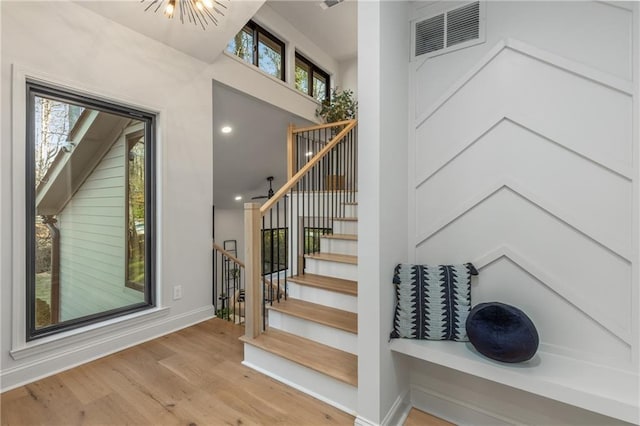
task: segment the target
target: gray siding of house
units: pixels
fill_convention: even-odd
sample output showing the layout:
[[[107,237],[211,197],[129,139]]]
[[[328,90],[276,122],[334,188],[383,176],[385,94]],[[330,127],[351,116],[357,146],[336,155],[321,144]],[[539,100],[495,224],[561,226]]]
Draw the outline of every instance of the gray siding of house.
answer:
[[[120,138],[109,151],[58,216],[61,240],[61,320],[63,321],[110,310],[143,301],[143,293],[125,287],[126,257],[126,171],[125,138]]]

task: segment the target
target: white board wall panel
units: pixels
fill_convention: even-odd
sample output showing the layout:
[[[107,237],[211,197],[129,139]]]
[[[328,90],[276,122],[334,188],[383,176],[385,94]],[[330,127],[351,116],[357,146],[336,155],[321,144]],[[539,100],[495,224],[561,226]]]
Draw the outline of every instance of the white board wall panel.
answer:
[[[426,236],[435,231],[439,225],[451,219],[451,212],[464,210],[478,193],[489,193],[506,184],[516,187],[527,194],[542,207],[627,259],[631,259],[632,245],[632,182],[625,178],[505,118],[472,144],[416,188],[416,229],[419,236]],[[617,223],[617,227],[610,227],[610,223]],[[609,206],[620,206],[613,209]]]
[[[416,129],[416,160],[417,180],[423,180],[494,126],[500,120],[506,117],[575,152],[625,175],[629,175],[631,170],[632,136],[631,96],[589,79],[580,77],[570,70],[564,70],[505,46],[476,74],[470,77],[458,91],[441,105],[435,105],[436,110],[423,121],[419,119]]]
[[[537,206],[511,189],[503,187],[474,206],[461,216],[425,240],[416,244],[416,259],[426,263],[459,263],[472,261],[481,266],[503,252],[506,246],[510,252],[519,253],[518,263],[530,273],[536,276],[559,295],[578,307],[609,330],[625,341],[630,339],[631,264],[627,261]],[[568,332],[574,325],[567,324],[552,331],[560,334]],[[502,294],[498,291],[493,296],[497,300]],[[520,295],[523,301],[528,297],[526,292]],[[478,281],[481,286],[484,280],[482,275]]]
[[[631,80],[632,22],[632,12],[626,8],[621,8],[606,2],[555,2],[551,8],[549,2],[486,2],[486,22],[487,30],[486,43],[431,59],[414,75],[417,81],[415,111],[416,117],[436,101],[443,92],[462,77],[467,70],[478,62],[487,51],[499,41],[507,37],[518,39],[547,51],[623,79]],[[420,11],[423,16],[430,10],[447,7],[448,2],[442,2]]]
[[[559,297],[556,291],[530,273],[507,256],[503,256],[480,269],[483,283],[472,285],[472,299],[475,304],[496,300],[519,307],[529,316],[535,324],[541,338],[540,350],[559,354],[578,359],[621,366],[629,366],[631,362],[631,353],[630,344],[621,339],[564,297]],[[523,298],[524,293],[527,297]]]
[[[523,309],[534,321],[540,335],[540,359],[548,360],[557,355],[585,365],[585,373],[569,377],[566,385],[585,395],[591,392],[580,384],[598,377],[600,368],[628,372],[613,380],[635,401],[639,392],[632,379],[638,372],[638,239],[638,144],[633,132],[637,125],[637,70],[632,70],[634,25],[638,15],[637,2],[619,5],[602,2],[486,2],[486,43],[410,64],[409,223],[411,260],[417,263],[442,264],[473,262],[481,274],[472,280],[472,304],[498,300]],[[463,405],[476,404],[477,411],[507,416],[517,424],[599,424],[603,419],[595,415],[483,381],[475,384],[491,389],[484,399],[467,392],[475,379],[459,372],[450,375],[446,393],[438,377],[450,369],[431,364],[412,362],[412,393],[438,394]],[[575,404],[608,415],[616,412],[603,397],[598,406]],[[505,395],[514,396],[511,408],[502,404]],[[540,403],[540,409],[527,410],[534,400]],[[441,1],[429,7],[434,10],[446,5]],[[525,364],[512,368],[533,368]]]

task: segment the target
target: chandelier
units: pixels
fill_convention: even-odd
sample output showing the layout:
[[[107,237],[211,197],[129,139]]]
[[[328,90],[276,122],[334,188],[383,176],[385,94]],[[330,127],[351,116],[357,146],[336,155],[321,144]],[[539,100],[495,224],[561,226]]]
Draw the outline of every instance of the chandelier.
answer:
[[[178,13],[180,20],[184,25],[186,16],[187,21],[197,26],[200,25],[204,31],[210,22],[217,27],[219,18],[215,15],[225,16],[222,9],[227,9],[227,6],[217,0],[142,0],[140,2],[150,1],[150,4],[145,8],[145,12],[149,10],[156,12],[163,10],[164,15],[171,20]]]

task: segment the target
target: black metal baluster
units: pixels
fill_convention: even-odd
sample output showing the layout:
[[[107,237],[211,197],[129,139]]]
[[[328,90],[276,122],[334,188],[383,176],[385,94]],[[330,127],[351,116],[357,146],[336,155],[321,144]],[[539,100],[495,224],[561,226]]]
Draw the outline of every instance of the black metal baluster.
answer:
[[[279,303],[280,299],[280,267],[281,263],[280,254],[280,200],[276,204],[276,231],[278,235],[276,239],[277,243],[277,247],[275,249],[277,261],[276,262],[276,272],[277,286],[276,297]]]
[[[287,301],[287,291],[288,293],[287,278],[291,271],[289,270],[290,266],[289,254],[288,247],[289,247],[288,242],[291,234],[292,234],[289,230],[287,220],[288,207],[287,202],[288,195],[284,195],[284,221],[285,237],[284,241],[285,247],[284,247],[286,270],[285,268],[284,281],[284,296]]]
[[[266,280],[264,272],[265,250],[265,241],[264,234],[266,217],[264,216],[262,217],[261,238],[261,260],[260,265],[256,265],[253,267],[259,267],[262,285],[262,291],[263,295],[262,300],[262,304],[263,330],[266,330],[266,305],[268,294],[266,284]]]

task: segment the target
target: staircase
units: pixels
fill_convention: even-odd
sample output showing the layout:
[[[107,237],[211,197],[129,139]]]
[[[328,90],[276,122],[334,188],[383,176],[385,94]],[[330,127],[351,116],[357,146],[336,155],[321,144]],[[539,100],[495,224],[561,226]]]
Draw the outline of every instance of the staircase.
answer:
[[[242,337],[245,344],[245,357],[244,364],[347,412],[355,415],[357,400],[357,203],[345,203],[345,217],[334,218],[332,227],[333,233],[321,236],[319,253],[305,255],[305,268],[303,273],[288,278],[287,299],[267,307],[268,327],[266,331],[255,338]]]
[[[289,127],[287,141],[287,182],[261,205],[254,203],[245,204],[245,271],[246,277],[245,308],[244,364],[351,414],[356,414],[358,389],[357,250],[357,120],[346,121],[302,128]]]

